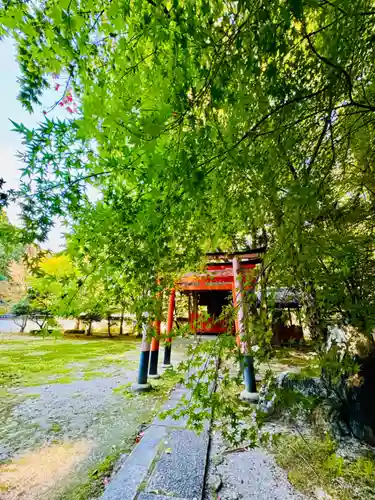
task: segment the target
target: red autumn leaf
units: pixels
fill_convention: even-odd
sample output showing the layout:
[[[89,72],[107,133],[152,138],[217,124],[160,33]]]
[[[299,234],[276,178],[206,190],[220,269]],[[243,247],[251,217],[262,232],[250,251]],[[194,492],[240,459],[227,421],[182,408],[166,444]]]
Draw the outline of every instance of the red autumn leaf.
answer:
[[[60,84],[57,83],[55,86],[55,91],[58,91],[60,87]]]
[[[140,433],[136,436],[135,441],[137,443],[139,443],[142,438],[144,434],[144,432],[138,432]]]

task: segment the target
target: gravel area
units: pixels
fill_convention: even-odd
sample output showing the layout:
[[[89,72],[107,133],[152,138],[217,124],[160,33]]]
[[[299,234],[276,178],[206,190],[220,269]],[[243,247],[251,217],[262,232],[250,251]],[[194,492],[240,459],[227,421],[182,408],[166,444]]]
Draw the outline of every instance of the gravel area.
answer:
[[[103,421],[117,417],[121,413],[124,406],[124,398],[112,390],[135,380],[136,374],[135,370],[123,369],[119,371],[116,366],[116,376],[89,380],[80,380],[65,384],[53,384],[22,388],[10,391],[16,398],[6,417],[2,422],[0,449],[0,460],[7,460],[20,452],[47,444],[57,439],[70,440],[98,435],[98,429]],[[15,402],[22,400],[19,404]]]
[[[277,466],[272,456],[262,449],[258,448],[240,452],[224,453],[225,447],[219,432],[213,432],[211,438],[211,444],[209,456],[209,464],[207,472],[204,500],[238,500],[242,499],[271,500],[306,500],[305,496],[296,491],[289,482],[285,471]]]

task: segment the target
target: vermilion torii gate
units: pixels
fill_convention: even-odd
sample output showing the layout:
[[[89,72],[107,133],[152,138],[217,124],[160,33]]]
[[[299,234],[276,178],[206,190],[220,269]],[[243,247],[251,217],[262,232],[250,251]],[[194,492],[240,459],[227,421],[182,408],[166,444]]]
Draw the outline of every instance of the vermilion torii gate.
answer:
[[[192,332],[204,334],[218,334],[227,332],[227,325],[225,321],[219,318],[225,305],[232,300],[236,313],[235,330],[237,337],[237,342],[240,347],[243,357],[243,367],[245,390],[241,395],[244,399],[256,399],[256,386],[252,358],[250,354],[250,348],[245,329],[245,323],[244,290],[250,290],[254,288],[256,282],[257,272],[256,268],[266,248],[263,247],[242,252],[228,253],[217,252],[207,254],[208,263],[204,272],[198,273],[187,273],[178,281],[170,292],[166,328],[166,340],[164,350],[164,366],[170,366],[172,342],[171,334],[175,307],[175,294],[177,290],[188,296],[189,307],[188,320]],[[138,381],[134,388],[140,390],[146,390],[150,387],[147,383],[148,362],[150,358],[150,376],[157,376],[157,367],[159,347],[160,321],[154,323],[155,335],[151,343],[144,338],[142,342],[140,367]]]

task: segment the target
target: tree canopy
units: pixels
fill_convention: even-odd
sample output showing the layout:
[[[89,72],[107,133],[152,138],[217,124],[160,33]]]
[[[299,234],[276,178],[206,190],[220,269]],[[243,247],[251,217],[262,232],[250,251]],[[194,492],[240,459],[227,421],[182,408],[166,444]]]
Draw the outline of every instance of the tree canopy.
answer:
[[[374,73],[375,6],[368,0],[282,0],[216,1],[197,0],[171,1],[137,0],[45,0],[39,3],[4,1],[0,16],[0,35],[15,38],[21,72],[19,99],[30,112],[41,103],[44,90],[54,85],[58,97],[55,105],[65,110],[67,119],[53,119],[53,109],[45,109],[45,121],[32,130],[15,123],[25,142],[23,181],[21,192],[25,221],[30,233],[43,240],[57,215],[64,218],[73,230],[72,241],[93,264],[106,263],[120,267],[137,292],[146,293],[159,276],[167,276],[197,262],[204,251],[220,245],[239,249],[250,235],[254,246],[263,234],[269,247],[262,272],[263,279],[300,287],[308,298],[312,327],[323,336],[327,318],[350,323],[369,334],[374,326],[374,141],[375,82]],[[95,202],[89,191],[99,192]]]

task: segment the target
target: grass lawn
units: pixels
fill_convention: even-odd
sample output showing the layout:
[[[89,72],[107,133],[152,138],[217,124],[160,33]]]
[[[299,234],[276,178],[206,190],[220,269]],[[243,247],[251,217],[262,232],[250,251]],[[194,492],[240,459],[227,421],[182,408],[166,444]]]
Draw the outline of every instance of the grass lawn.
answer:
[[[19,386],[31,386],[55,383],[67,383],[73,380],[81,378],[85,380],[101,376],[108,376],[102,369],[109,366],[129,364],[129,360],[124,357],[125,352],[136,350],[139,341],[128,337],[112,339],[99,339],[93,338],[87,339],[65,338],[61,337],[55,338],[44,338],[36,339],[26,335],[23,340],[0,340],[0,387],[5,388]]]

